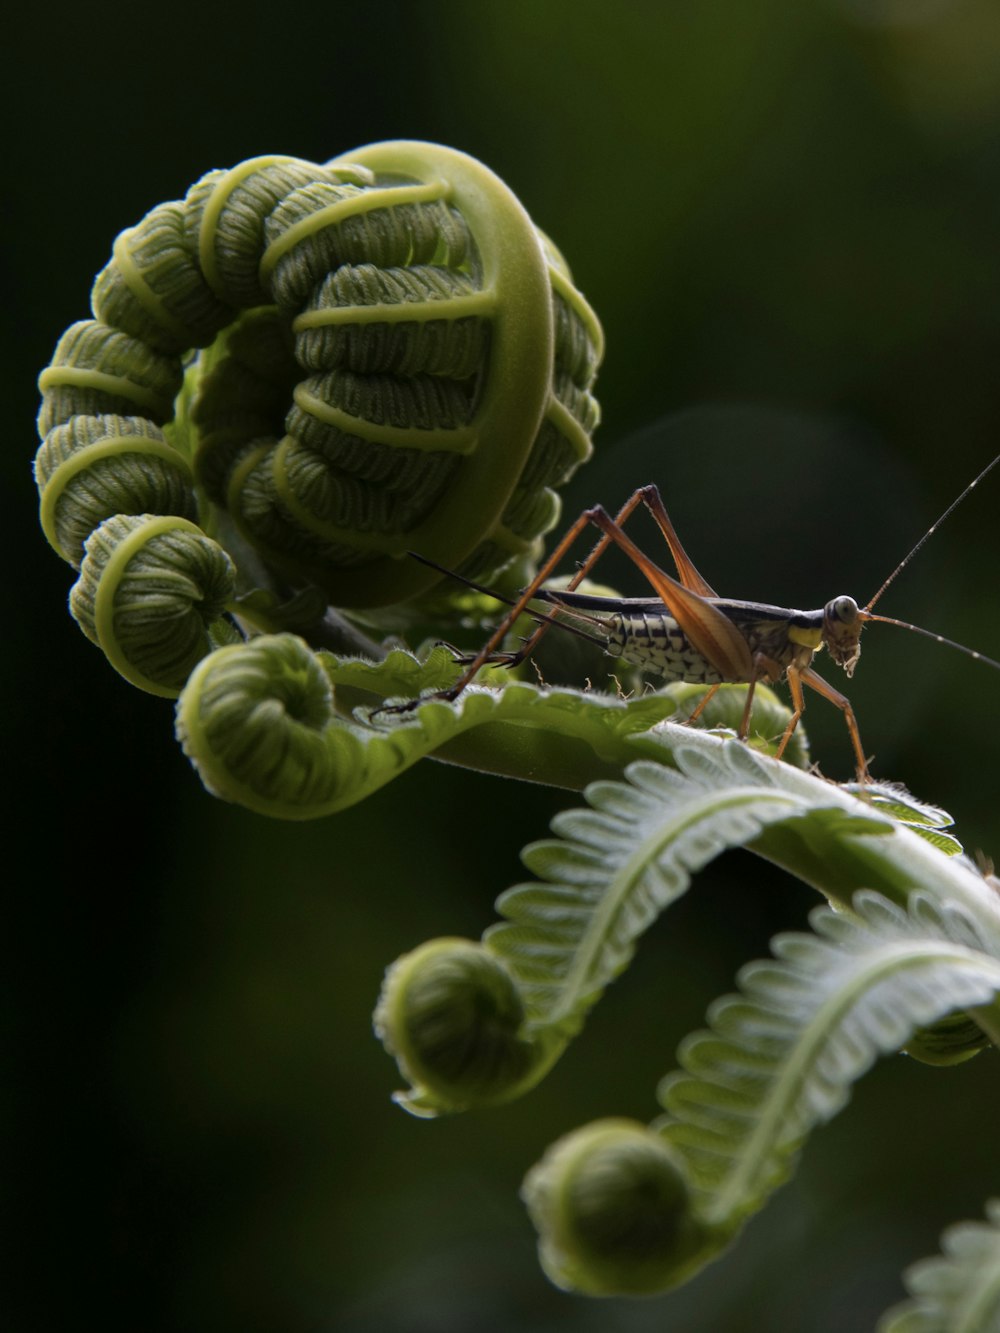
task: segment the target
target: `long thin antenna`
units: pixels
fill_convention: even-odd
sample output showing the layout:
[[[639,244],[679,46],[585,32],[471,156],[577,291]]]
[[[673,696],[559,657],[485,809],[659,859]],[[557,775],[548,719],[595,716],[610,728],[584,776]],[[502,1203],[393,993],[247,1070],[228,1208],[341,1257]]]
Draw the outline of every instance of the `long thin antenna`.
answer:
[[[869,611],[892,583],[940,526],[1000,461],[998,454],[947,508],[889,576],[876,593],[868,602],[864,610]],[[943,643],[951,642],[942,638]],[[953,644],[950,646],[961,647],[961,645]],[[904,624],[891,621],[887,623]],[[937,639],[941,636],[931,635]],[[905,626],[912,629],[917,627]],[[978,657],[982,655],[972,653]]]
[[[859,616],[865,621],[869,620],[894,625],[914,632],[934,640],[940,643],[958,650],[971,658],[996,669],[1000,670],[1000,663],[982,653],[927,629],[897,619],[875,614],[862,610]]]
[[[515,600],[488,588],[414,551],[407,551],[408,555],[454,580],[480,593],[509,606],[516,606]],[[538,621],[543,621],[574,634],[604,648],[606,641],[566,621],[527,606],[526,614]],[[577,614],[579,618],[588,618],[566,607],[567,614]],[[552,594],[553,600],[559,606],[558,594]]]

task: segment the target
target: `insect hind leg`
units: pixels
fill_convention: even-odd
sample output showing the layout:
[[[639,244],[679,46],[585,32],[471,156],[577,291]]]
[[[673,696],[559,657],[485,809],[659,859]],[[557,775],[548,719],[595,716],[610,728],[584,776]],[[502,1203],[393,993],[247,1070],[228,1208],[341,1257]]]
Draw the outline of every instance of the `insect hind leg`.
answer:
[[[498,653],[500,645],[512,627],[582,533],[592,526],[601,528],[601,536],[587,557],[583,560],[566,585],[566,591],[576,590],[615,537],[609,528],[617,531],[643,500],[643,489],[638,489],[627,500],[613,520],[601,506],[584,511],[570,527],[541,566],[535,576],[512,604],[510,610],[478,653],[463,660],[466,669],[455,685],[441,692],[438,697],[454,699],[463,691],[482,667],[503,658],[505,665],[517,665],[529,656],[553,622],[548,618],[542,621],[514,654]]]

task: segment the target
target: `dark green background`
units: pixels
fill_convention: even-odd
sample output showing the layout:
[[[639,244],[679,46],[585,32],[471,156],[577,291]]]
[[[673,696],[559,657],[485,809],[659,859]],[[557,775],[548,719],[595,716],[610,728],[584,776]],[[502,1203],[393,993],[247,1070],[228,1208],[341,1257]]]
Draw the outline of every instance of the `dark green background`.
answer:
[[[88,288],[118,231],[213,167],[274,150],[321,159],[381,137],[436,138],[479,156],[505,178],[565,253],[608,333],[599,457],[575,480],[565,513],[656,480],[701,570],[724,594],[814,606],[843,591],[865,600],[953,495],[998,451],[1000,410],[1000,11],[992,0],[698,0],[608,4],[587,0],[327,4],[24,7],[7,22],[4,391],[11,431],[3,452],[8,566],[4,714],[12,943],[3,1031],[12,1039],[4,1105],[11,1220],[0,1315],[11,1333],[99,1322],[106,1330],[268,1330],[277,1333],[651,1330],[831,1333],[864,1328],[900,1293],[898,1271],[1000,1186],[995,1133],[1000,1070],[995,1052],[953,1071],[888,1060],[863,1081],[848,1112],[809,1142],[801,1171],[727,1257],[678,1294],[655,1302],[592,1302],[558,1293],[542,1279],[516,1188],[523,1172],[558,1133],[599,1114],[654,1115],[653,1089],[681,1037],[775,930],[800,924],[813,899],[745,855],[726,856],[657,927],[548,1082],[520,1104],[451,1122],[417,1123],[388,1102],[398,1077],[369,1032],[383,966],[434,933],[480,934],[496,893],[518,878],[517,852],[570,797],[423,765],[356,810],[304,827],[269,823],[207,797],[173,742],[170,706],[127,688],[77,632],[63,608],[70,579],[37,530],[30,475],[37,376],[64,325],[87,314]],[[1000,675],[914,636],[873,626],[851,694],[876,771],[953,810],[967,848],[998,852],[996,748],[1000,733]],[[888,594],[882,608],[1000,656],[999,476],[993,476]],[[839,716],[815,700],[809,734],[825,773],[850,776],[850,748]]]

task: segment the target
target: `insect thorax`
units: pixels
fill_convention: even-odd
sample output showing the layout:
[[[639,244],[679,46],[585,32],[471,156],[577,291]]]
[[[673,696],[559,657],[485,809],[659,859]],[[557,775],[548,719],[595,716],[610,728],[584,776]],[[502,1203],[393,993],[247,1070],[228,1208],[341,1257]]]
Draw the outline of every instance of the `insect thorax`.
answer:
[[[608,654],[670,679],[703,684],[721,683],[726,678],[695,649],[676,621],[667,614],[657,615],[640,612],[627,614],[617,613],[607,617],[608,638],[604,648]]]

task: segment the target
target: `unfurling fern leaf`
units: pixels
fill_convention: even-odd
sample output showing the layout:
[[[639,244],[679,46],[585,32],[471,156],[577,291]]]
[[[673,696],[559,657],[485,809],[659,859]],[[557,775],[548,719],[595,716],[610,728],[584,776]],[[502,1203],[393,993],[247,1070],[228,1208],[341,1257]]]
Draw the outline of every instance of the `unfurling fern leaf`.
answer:
[[[279,818],[312,819],[343,809],[363,799],[429,753],[495,772],[524,772],[529,760],[536,780],[572,786],[589,777],[619,771],[632,755],[631,738],[672,713],[675,705],[669,694],[628,701],[514,683],[501,692],[473,687],[453,704],[432,698],[413,713],[380,729],[370,723],[371,706],[393,696],[450,686],[460,669],[445,650],[438,650],[424,663],[397,649],[378,664],[314,652],[300,638],[288,634],[259,636],[247,644],[223,648],[197,663],[177,704],[177,735],[207,788],[223,798]]]
[[[535,1072],[539,1078],[553,1061],[553,1041],[561,1048],[580,1030],[586,1013],[610,982],[627,967],[641,934],[689,885],[693,874],[726,848],[745,845],[809,876],[836,902],[846,904],[856,889],[871,883],[904,903],[913,886],[945,886],[953,902],[983,912],[992,901],[980,877],[920,836],[944,817],[896,790],[873,787],[864,801],[824,781],[762,757],[738,742],[696,733],[667,723],[654,734],[633,737],[632,746],[660,759],[635,762],[626,771],[626,781],[595,782],[585,791],[590,808],[560,813],[552,823],[559,838],[529,845],[522,858],[538,880],[508,889],[497,902],[505,921],[486,930],[482,943],[501,961],[520,989],[525,1011],[522,1033],[546,1051]],[[977,1027],[972,1041],[965,1025],[940,1034],[935,1063],[973,1053],[988,1040]],[[424,1114],[435,1095],[426,1082],[418,1093]],[[912,817],[907,824],[880,811],[881,804]],[[450,1109],[455,1099],[445,1096],[439,1109]]]
[[[540,1250],[547,1272],[561,1285],[608,1294],[668,1289],[717,1256],[789,1174],[808,1132],[844,1107],[853,1085],[879,1056],[898,1050],[917,1028],[956,1010],[971,1010],[994,1037],[1000,1035],[1000,922],[987,911],[976,916],[915,893],[908,910],[873,892],[857,893],[851,914],[818,908],[810,918],[816,935],[786,934],[775,940],[775,961],[751,963],[740,975],[741,992],[717,1001],[709,1012],[710,1029],[687,1038],[680,1050],[682,1070],[663,1081],[660,1094],[667,1115],[649,1129],[648,1179],[636,1181],[634,1156],[620,1168],[605,1158],[588,1192],[581,1197],[575,1183],[581,1172],[591,1172],[588,1127],[537,1166],[526,1181],[525,1196],[540,1232]],[[667,1146],[688,1198],[686,1213],[666,1227],[659,1265],[648,1251],[638,1272],[629,1251],[616,1239],[632,1225],[650,1229],[649,1200],[656,1197],[656,1141]],[[597,1248],[585,1225],[604,1196],[616,1220],[604,1251]],[[668,1238],[682,1227],[701,1238],[700,1250],[678,1252]],[[676,1215],[676,1203],[662,1205]]]

